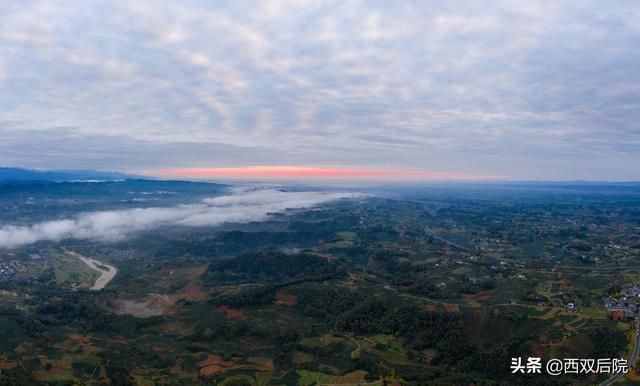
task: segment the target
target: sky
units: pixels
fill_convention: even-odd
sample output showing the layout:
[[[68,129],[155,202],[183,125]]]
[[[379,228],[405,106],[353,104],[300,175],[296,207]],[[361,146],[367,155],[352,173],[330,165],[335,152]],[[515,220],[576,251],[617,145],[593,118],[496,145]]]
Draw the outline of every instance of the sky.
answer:
[[[0,2],[0,165],[54,169],[87,168],[133,172],[159,176],[242,177],[283,176],[322,178],[328,177],[385,179],[640,180],[640,2],[636,1],[316,1],[41,1]]]

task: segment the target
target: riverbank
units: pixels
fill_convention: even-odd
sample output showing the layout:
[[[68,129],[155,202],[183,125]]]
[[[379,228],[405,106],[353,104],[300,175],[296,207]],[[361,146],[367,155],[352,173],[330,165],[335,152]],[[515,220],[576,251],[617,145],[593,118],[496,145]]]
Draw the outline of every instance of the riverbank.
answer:
[[[114,266],[107,264],[101,262],[91,258],[89,258],[72,251],[67,251],[67,253],[73,256],[78,258],[91,268],[99,272],[100,276],[94,283],[94,285],[89,289],[94,290],[101,290],[117,275],[117,270]]]

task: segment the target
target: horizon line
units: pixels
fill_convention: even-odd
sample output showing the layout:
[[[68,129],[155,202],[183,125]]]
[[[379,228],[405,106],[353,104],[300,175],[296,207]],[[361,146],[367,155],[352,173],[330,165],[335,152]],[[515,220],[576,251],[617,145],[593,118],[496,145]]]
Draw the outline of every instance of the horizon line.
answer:
[[[501,183],[571,183],[640,183],[640,177],[636,179],[615,179],[611,180],[603,179],[568,178],[560,179],[536,178],[516,179],[509,176],[484,176],[489,178],[469,178],[447,179],[437,179],[439,172],[412,171],[408,170],[403,171],[385,170],[350,169],[351,170],[361,170],[369,174],[369,177],[376,177],[376,173],[393,177],[412,176],[422,176],[426,174],[433,178],[424,180],[413,178],[404,181],[409,182],[485,182],[490,183],[494,182]],[[0,166],[0,169],[19,169],[40,172],[92,172],[122,174],[122,179],[137,179],[154,178],[164,179],[171,178],[188,179],[204,181],[211,178],[196,179],[197,176],[163,175],[158,175],[154,172],[161,170],[169,171],[174,170],[207,170],[207,168],[156,169],[120,169],[98,168],[44,168],[36,166],[14,166]],[[253,176],[243,176],[232,178],[220,176],[219,179],[246,182],[261,182],[255,177],[261,177],[258,175]],[[361,178],[360,181],[375,182],[403,182],[402,178],[370,179]],[[460,173],[451,173],[454,174],[468,176],[483,176],[479,175]],[[240,168],[219,168],[223,169],[242,169]],[[295,167],[299,168],[313,168],[311,167]],[[341,168],[326,168],[339,170]],[[305,180],[319,180],[309,178]],[[268,182],[273,182],[271,177]],[[279,167],[270,166],[274,169]],[[347,178],[352,176],[343,176]]]
[[[360,180],[372,179],[381,180],[457,180],[495,180],[509,178],[506,176],[488,175],[465,173],[416,170],[371,169],[335,167],[297,166],[268,166],[256,165],[255,166],[229,167],[197,168],[155,169],[140,170],[144,174],[161,177],[196,178],[203,178],[207,179],[216,178],[232,179],[261,178],[269,180],[278,179],[317,180],[354,178]]]

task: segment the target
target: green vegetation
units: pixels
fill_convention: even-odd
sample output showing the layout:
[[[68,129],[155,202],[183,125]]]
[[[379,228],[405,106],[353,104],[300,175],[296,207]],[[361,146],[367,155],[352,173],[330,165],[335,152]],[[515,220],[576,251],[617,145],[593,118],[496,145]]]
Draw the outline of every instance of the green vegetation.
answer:
[[[511,357],[574,358],[605,358],[625,356],[631,349],[632,321],[611,319],[602,305],[603,297],[616,294],[638,281],[637,245],[640,226],[637,193],[614,190],[584,192],[548,190],[478,190],[473,196],[463,191],[414,188],[384,199],[384,192],[365,200],[336,202],[310,211],[294,211],[257,223],[210,229],[172,229],[141,234],[119,242],[66,241],[0,252],[0,261],[18,260],[26,269],[0,283],[0,329],[5,339],[0,340],[0,384],[139,384],[311,385],[328,384],[555,384],[596,383],[603,378],[568,375],[558,377],[515,375],[510,372]],[[74,251],[119,268],[116,278],[102,291],[87,290],[99,274],[64,250]],[[31,259],[34,252],[44,255],[43,259]],[[577,309],[569,311],[566,304],[573,303]],[[74,197],[91,195],[78,191]]]
[[[229,284],[264,282],[279,283],[285,281],[300,280],[305,278],[333,276],[341,272],[340,267],[317,255],[307,253],[299,254],[291,254],[271,252],[262,254],[246,254],[230,259],[222,259],[210,264],[202,279],[204,283]]]

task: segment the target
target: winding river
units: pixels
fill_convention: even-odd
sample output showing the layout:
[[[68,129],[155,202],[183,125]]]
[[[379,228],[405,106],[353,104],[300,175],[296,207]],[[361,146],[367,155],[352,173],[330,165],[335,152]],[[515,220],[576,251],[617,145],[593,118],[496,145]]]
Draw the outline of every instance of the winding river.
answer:
[[[67,253],[73,256],[78,258],[90,267],[100,273],[100,277],[96,280],[94,284],[90,289],[93,290],[101,290],[117,275],[117,270],[114,266],[106,264],[91,258],[89,258],[72,251],[67,251]]]

